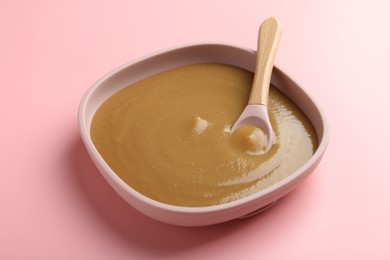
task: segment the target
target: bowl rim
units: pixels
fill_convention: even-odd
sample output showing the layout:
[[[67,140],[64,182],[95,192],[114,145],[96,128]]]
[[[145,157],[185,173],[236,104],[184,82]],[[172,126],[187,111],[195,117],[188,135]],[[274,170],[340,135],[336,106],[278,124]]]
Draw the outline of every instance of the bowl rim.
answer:
[[[186,214],[196,214],[215,213],[238,207],[258,200],[263,197],[268,196],[279,192],[291,184],[297,182],[309,172],[316,167],[324,153],[329,142],[330,134],[329,126],[323,110],[315,98],[303,88],[297,81],[276,65],[273,67],[293,81],[298,89],[303,91],[314,104],[318,111],[322,127],[322,134],[318,141],[318,147],[310,159],[291,174],[274,184],[264,189],[240,199],[216,205],[196,207],[180,206],[165,203],[154,200],[140,193],[124,182],[108,165],[100,155],[93,143],[87,130],[86,123],[86,109],[91,96],[107,79],[133,65],[145,60],[151,59],[160,55],[179,50],[188,48],[214,46],[225,47],[237,49],[252,54],[256,54],[255,50],[245,47],[239,45],[221,42],[206,41],[204,42],[197,42],[178,45],[150,53],[128,62],[110,71],[101,77],[88,88],[81,100],[78,111],[78,123],[81,136],[84,143],[93,161],[100,171],[105,170],[110,176],[112,180],[107,180],[106,176],[103,175],[109,183],[114,182],[118,185],[125,191],[139,201],[143,202],[155,208],[161,209],[168,212]]]

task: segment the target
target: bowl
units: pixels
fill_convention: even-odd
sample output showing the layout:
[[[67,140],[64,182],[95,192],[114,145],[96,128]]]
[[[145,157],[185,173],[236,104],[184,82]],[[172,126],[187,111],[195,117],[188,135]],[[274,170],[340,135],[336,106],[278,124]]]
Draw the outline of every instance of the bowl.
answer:
[[[159,221],[170,224],[182,226],[202,226],[215,224],[253,215],[268,208],[299,185],[318,165],[326,149],[329,138],[329,128],[324,114],[317,102],[294,80],[275,65],[271,81],[273,85],[283,92],[296,103],[312,122],[318,135],[318,148],[310,159],[303,165],[287,177],[263,190],[241,199],[223,204],[203,207],[186,207],[169,205],[151,199],[137,192],[120,179],[107,164],[98,152],[93,143],[90,136],[90,125],[95,112],[104,101],[116,92],[132,83],[160,72],[180,66],[199,63],[219,63],[237,66],[253,72],[255,67],[256,51],[238,46],[220,43],[199,43],[183,45],[157,52],[130,62],[108,73],[92,85],[84,95],[80,104],[78,117],[81,136],[90,156],[104,178],[119,195],[130,205],[147,216]]]

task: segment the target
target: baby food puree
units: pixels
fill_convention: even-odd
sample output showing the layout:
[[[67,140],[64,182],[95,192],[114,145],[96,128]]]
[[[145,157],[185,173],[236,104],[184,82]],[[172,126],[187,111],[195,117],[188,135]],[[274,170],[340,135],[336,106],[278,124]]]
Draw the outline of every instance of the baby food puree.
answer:
[[[230,128],[247,104],[253,78],[253,73],[234,66],[219,64],[196,64],[176,68],[160,73],[134,83],[111,96],[100,106],[93,118],[91,126],[91,139],[105,161],[121,179],[138,192],[157,201],[173,205],[194,207],[220,204],[239,199],[259,191],[283,179],[304,164],[313,154],[317,147],[317,135],[310,121],[298,107],[279,90],[271,86],[268,108],[276,139],[272,148],[268,153],[253,155],[254,150],[262,149],[262,140],[266,138],[260,129],[253,126],[245,126],[231,133]]]

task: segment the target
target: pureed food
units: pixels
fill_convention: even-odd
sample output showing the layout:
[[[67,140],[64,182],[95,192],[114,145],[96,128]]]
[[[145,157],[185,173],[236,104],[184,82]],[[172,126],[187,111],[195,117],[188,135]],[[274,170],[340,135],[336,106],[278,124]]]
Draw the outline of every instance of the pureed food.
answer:
[[[248,126],[231,133],[230,128],[247,104],[253,78],[253,73],[237,67],[219,64],[195,64],[172,69],[152,76],[137,82],[121,90],[110,97],[100,106],[93,118],[91,125],[91,139],[105,161],[118,176],[131,187],[140,193],[157,201],[173,205],[194,207],[220,204],[239,199],[259,191],[283,179],[300,167],[312,156],[317,147],[317,136],[312,124],[300,109],[286,96],[275,87],[271,87],[268,106],[271,122],[277,138],[270,152],[259,155],[252,155],[260,147],[261,131],[255,127]]]

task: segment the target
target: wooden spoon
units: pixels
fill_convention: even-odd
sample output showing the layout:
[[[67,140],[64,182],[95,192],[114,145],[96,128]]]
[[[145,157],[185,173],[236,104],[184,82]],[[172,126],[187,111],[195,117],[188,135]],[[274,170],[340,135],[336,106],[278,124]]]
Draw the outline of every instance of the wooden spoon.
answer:
[[[264,131],[267,136],[267,143],[265,151],[260,153],[267,152],[272,148],[274,140],[274,133],[269,119],[267,106],[268,102],[269,89],[272,71],[274,65],[274,61],[281,34],[281,23],[276,19],[272,17],[265,20],[261,25],[259,29],[257,55],[255,72],[248,104],[240,116],[231,129],[232,132],[241,126],[246,125],[252,125],[260,127]]]

